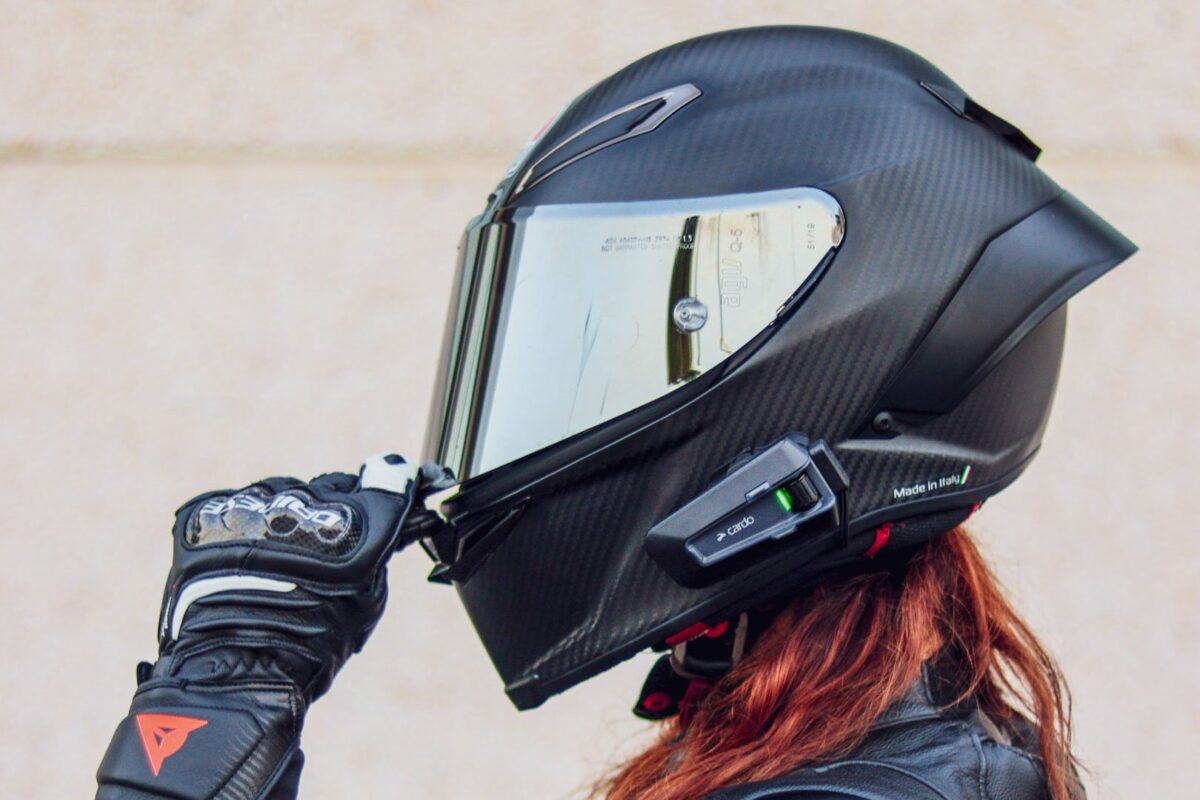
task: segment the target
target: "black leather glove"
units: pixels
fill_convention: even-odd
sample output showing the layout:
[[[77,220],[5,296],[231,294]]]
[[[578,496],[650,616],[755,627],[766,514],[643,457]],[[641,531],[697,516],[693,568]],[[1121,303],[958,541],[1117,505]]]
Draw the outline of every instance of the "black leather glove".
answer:
[[[158,662],[138,665],[138,686],[128,717],[119,725],[98,772],[98,800],[117,798],[220,798],[224,800],[277,800],[294,797],[303,760],[298,741],[308,704],[325,692],[345,661],[362,647],[383,611],[387,594],[385,565],[392,552],[407,543],[400,534],[416,493],[419,471],[396,455],[369,458],[358,476],[341,473],[323,475],[308,483],[286,478],[269,479],[241,490],[209,493],[189,501],[175,515],[173,564],[166,586],[160,620]]]

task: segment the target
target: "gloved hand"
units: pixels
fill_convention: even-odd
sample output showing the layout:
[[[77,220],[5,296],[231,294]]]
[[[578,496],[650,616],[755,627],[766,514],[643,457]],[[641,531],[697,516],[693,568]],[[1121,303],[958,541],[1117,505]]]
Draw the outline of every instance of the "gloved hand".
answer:
[[[164,594],[159,631],[159,658],[155,664],[139,664],[137,689],[129,715],[119,726],[98,771],[97,800],[117,798],[205,798],[271,800],[294,797],[303,758],[298,739],[309,704],[326,691],[345,661],[362,647],[383,612],[387,594],[386,563],[392,552],[405,544],[401,532],[417,491],[418,470],[396,455],[369,458],[358,475],[328,473],[308,483],[286,478],[268,479],[241,490],[209,493],[190,500],[175,514],[173,564]]]

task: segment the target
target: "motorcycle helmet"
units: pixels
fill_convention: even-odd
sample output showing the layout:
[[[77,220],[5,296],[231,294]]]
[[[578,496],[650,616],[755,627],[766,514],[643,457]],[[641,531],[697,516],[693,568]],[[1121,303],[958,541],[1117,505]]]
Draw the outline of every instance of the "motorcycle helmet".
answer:
[[[516,706],[527,709],[649,647],[675,643],[836,570],[868,569],[880,550],[899,551],[947,531],[1020,474],[1038,450],[1053,398],[1062,351],[1068,298],[1134,252],[1134,245],[1037,168],[1038,146],[926,61],[902,47],[860,33],[809,27],[769,27],[722,32],[668,47],[617,72],[575,99],[523,149],[463,236],[425,455],[455,474],[453,485],[425,501],[439,516],[421,541],[436,563],[431,579],[453,584]]]

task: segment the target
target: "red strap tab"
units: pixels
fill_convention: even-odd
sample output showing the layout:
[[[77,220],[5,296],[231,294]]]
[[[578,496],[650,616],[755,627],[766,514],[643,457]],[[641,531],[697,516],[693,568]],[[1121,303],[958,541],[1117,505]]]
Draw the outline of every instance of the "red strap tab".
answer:
[[[682,630],[666,639],[665,642],[668,646],[673,647],[681,643],[697,637],[701,635],[708,630],[708,626],[702,622],[697,622],[688,626]]]
[[[702,621],[698,621],[664,640],[667,646],[672,647],[687,641],[703,636],[710,638],[716,638],[724,634],[728,627],[728,621],[723,621],[710,627]]]
[[[862,554],[866,558],[871,559],[882,550],[889,540],[892,527],[892,523],[888,522],[876,529],[873,544]]]

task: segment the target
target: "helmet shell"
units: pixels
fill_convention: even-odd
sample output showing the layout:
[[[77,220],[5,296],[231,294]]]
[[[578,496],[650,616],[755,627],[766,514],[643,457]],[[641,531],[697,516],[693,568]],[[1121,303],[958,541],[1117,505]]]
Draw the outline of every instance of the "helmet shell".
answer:
[[[777,27],[731,31],[694,39],[652,54],[598,84],[572,103],[524,158],[531,164],[607,113],[672,86],[692,84],[702,93],[652,132],[593,152],[518,193],[502,183],[488,213],[532,205],[707,197],[811,185],[834,196],[846,213],[842,246],[803,300],[714,372],[628,414],[469,480],[442,506],[453,530],[431,544],[438,557],[469,564],[454,571],[454,583],[515,704],[528,708],[699,620],[722,620],[767,597],[792,591],[832,569],[868,568],[874,530],[883,523],[968,509],[1013,481],[1037,451],[1049,414],[1061,357],[1067,297],[1133,252],[1133,245],[1048,178],[1031,160],[1033,152],[934,66],[902,47],[866,35],[823,28]],[[684,588],[646,555],[645,532],[698,493],[736,456],[791,432],[829,443],[850,479],[843,512],[847,525],[840,545],[815,559],[807,549],[784,547],[707,587]],[[896,535],[893,548],[917,543]],[[910,525],[928,539],[931,526]]]

